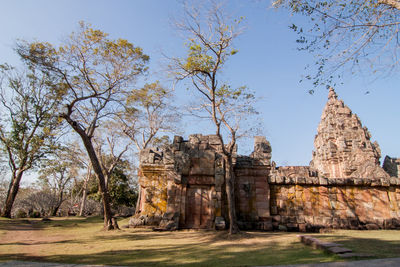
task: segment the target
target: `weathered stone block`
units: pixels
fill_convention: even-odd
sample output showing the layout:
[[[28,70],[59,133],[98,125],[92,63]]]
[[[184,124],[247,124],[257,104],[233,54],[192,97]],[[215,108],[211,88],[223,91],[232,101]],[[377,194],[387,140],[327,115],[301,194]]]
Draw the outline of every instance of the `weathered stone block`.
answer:
[[[258,216],[263,217],[269,217],[270,215],[270,210],[268,209],[258,209]]]
[[[353,250],[343,247],[330,247],[325,250],[331,253],[336,254],[351,253],[352,251]]]
[[[183,138],[184,137],[180,136],[175,135],[173,141],[174,144],[183,142]]]
[[[306,224],[304,223],[300,223],[299,225],[298,223],[299,232],[306,232],[307,231],[306,228]]]
[[[200,134],[196,134],[192,135],[189,135],[189,144],[193,145],[196,144],[200,144],[202,135]]]
[[[296,178],[296,184],[306,184],[306,178],[304,177],[300,177]]]
[[[366,229],[371,230],[379,230],[379,226],[376,224],[369,223],[371,224],[367,224],[365,225]]]
[[[320,177],[319,180],[319,184],[322,185],[328,185],[328,179]]]
[[[220,216],[217,216],[215,219],[215,229],[218,230],[224,230],[226,228],[226,224],[224,218]]]
[[[284,225],[278,225],[278,230],[281,231],[287,231],[288,230],[286,226]]]
[[[274,215],[278,214],[278,210],[277,206],[271,206],[270,209],[272,215]]]
[[[225,178],[223,174],[216,174],[215,177],[215,186],[217,187],[221,187],[224,182],[224,180]]]
[[[209,144],[212,145],[220,145],[221,143],[219,137],[216,135],[209,135]]]

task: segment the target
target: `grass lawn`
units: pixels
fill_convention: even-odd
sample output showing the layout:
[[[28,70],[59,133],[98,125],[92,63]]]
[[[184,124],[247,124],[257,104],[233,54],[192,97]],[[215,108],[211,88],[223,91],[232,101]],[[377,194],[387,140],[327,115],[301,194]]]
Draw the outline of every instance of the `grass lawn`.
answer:
[[[234,266],[273,265],[303,263],[328,262],[340,260],[335,256],[330,255],[303,245],[298,240],[295,233],[271,232],[243,232],[237,236],[229,237],[226,232],[186,230],[170,232],[154,232],[150,229],[123,229],[119,231],[102,231],[102,220],[98,218],[88,218],[70,217],[68,218],[54,218],[49,222],[45,222],[38,219],[18,219],[14,220],[0,219],[0,261],[17,260],[43,261],[82,264],[134,265],[139,266],[159,265],[188,266]],[[400,249],[400,232],[394,231],[338,231],[331,233],[317,235],[319,237],[336,242],[342,243],[356,252],[378,254],[383,257],[395,257],[399,255]],[[128,219],[119,220],[119,226],[127,224]]]
[[[358,253],[374,255],[377,258],[400,257],[400,230],[373,230],[365,231],[343,230],[337,230],[330,233],[318,234],[310,234],[319,239],[326,241],[343,244],[345,247],[349,248]]]

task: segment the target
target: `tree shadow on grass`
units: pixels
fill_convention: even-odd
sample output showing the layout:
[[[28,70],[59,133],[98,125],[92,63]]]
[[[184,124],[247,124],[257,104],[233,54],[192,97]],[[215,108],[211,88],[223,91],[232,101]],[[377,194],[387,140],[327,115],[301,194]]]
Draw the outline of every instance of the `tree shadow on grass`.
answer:
[[[12,246],[19,245],[23,246],[34,245],[45,245],[68,244],[80,244],[84,241],[80,240],[62,240],[60,241],[40,241],[24,242],[20,242],[4,243],[0,243],[0,247],[3,246]]]
[[[297,233],[275,232],[271,232],[253,231],[249,232],[243,231],[238,234],[233,235],[229,235],[227,231],[184,230],[160,232],[156,232],[146,229],[135,228],[131,229],[123,230],[116,235],[98,235],[93,237],[93,239],[100,242],[107,241],[117,241],[126,242],[136,240],[146,240],[148,241],[166,238],[169,239],[175,239],[179,240],[180,238],[191,239],[195,239],[197,243],[208,243],[210,244],[221,241],[240,242],[244,240],[248,240],[260,238],[271,238],[269,239],[279,238],[283,236],[295,236]]]
[[[66,227],[83,225],[87,225],[91,223],[102,223],[102,217],[72,217],[74,218],[62,219],[52,219],[48,221],[39,219],[20,219],[0,220],[0,230],[26,231],[39,230],[52,227]]]
[[[14,254],[0,254],[0,259],[5,258],[9,260],[27,260],[82,264],[132,265],[139,266],[194,266],[239,266],[262,265],[284,264],[305,263],[327,261],[334,261],[336,258],[305,246],[296,241],[283,244],[281,242],[269,241],[255,245],[248,242],[249,239],[257,239],[262,233],[247,233],[240,237],[237,236],[233,238],[235,242],[218,242],[226,235],[217,233],[217,240],[213,238],[211,232],[208,237],[198,238],[194,243],[186,243],[150,244],[152,237],[148,235],[142,246],[133,247],[128,241],[126,249],[110,249],[100,252],[92,253],[83,249],[81,253],[72,255],[65,253],[43,257],[32,257],[24,253]],[[270,237],[284,235],[271,233]],[[104,243],[108,241],[103,238]]]

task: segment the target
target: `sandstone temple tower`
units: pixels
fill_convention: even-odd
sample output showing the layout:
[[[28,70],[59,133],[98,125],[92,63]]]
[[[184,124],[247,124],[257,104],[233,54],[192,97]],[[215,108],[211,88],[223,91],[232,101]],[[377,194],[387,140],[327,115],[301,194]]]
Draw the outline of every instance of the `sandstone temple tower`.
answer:
[[[379,166],[381,154],[378,142],[371,142],[371,134],[361,123],[359,118],[337,96],[334,90],[330,88],[327,102],[322,114],[315,138],[312,159],[309,166],[277,166],[271,159],[272,147],[265,137],[254,137],[254,150],[249,156],[235,155],[234,160],[236,213],[239,227],[245,229],[301,231],[317,231],[322,228],[365,229],[400,229],[400,159],[386,156],[383,167]],[[225,229],[229,223],[227,208],[225,186],[225,163],[221,155],[222,145],[216,135],[208,135],[194,134],[186,140],[179,136],[175,136],[173,143],[160,149],[146,149],[140,152],[139,184],[141,189],[136,214],[130,221],[130,226],[151,225],[158,229],[171,230],[185,228]]]
[[[314,142],[315,149],[310,166],[318,171],[321,176],[329,178],[343,178],[352,177],[357,178],[380,177],[390,177],[380,166],[381,151],[377,142],[371,143],[371,135],[366,127],[363,127],[359,118],[344,104],[342,100],[339,100],[333,88],[330,88],[327,102],[322,114],[321,119]]]

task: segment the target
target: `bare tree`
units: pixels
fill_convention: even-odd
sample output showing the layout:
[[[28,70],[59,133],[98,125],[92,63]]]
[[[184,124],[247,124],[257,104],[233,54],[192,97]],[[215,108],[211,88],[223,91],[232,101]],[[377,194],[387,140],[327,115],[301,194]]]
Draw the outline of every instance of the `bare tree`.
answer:
[[[273,2],[275,7],[286,7],[293,13],[303,14],[310,19],[310,23],[293,24],[291,27],[298,35],[299,50],[305,50],[313,53],[316,57],[316,71],[313,66],[308,66],[310,72],[304,77],[312,82],[315,87],[332,83],[346,72],[354,74],[361,73],[372,75],[379,73],[388,74],[398,69],[400,52],[399,33],[400,27],[400,2],[396,0],[373,0],[345,1],[331,0],[327,1],[301,0],[277,0]]]
[[[254,95],[245,87],[233,88],[227,83],[223,81],[220,74],[229,58],[238,52],[233,46],[233,42],[240,33],[239,25],[242,19],[232,21],[225,12],[222,5],[214,2],[208,3],[204,6],[185,8],[185,21],[175,24],[185,35],[187,47],[187,56],[183,58],[172,58],[170,68],[177,81],[187,80],[191,82],[191,87],[199,96],[192,108],[193,113],[200,118],[204,118],[213,123],[216,129],[216,134],[219,138],[222,145],[221,153],[225,163],[225,172],[226,190],[229,212],[229,233],[233,234],[239,232],[236,220],[234,192],[235,176],[233,169],[233,158],[238,138],[246,135],[251,128],[244,127],[244,120],[256,113],[253,107]],[[224,136],[228,139],[226,143]]]
[[[104,228],[109,230],[118,228],[115,218],[113,218],[110,206],[110,200],[103,169],[93,143],[93,138],[97,128],[103,120],[112,117],[120,111],[127,92],[132,91],[137,76],[141,74],[146,70],[145,66],[149,58],[140,48],[123,39],[112,40],[108,38],[106,33],[92,28],[81,22],[79,31],[72,33],[62,46],[55,48],[50,44],[38,42],[28,43],[20,43],[17,51],[23,59],[35,66],[39,66],[44,72],[56,77],[62,81],[62,85],[56,89],[63,94],[63,109],[59,114],[80,137],[89,157],[94,172],[98,180],[104,208]]]
[[[83,184],[81,189],[82,195],[80,203],[79,214],[79,216],[83,216],[85,214],[85,210],[86,206],[87,198],[88,184],[90,179],[92,175],[92,167],[90,163],[86,166],[86,172],[85,176],[83,180]],[[81,193],[77,194],[80,195],[80,194]]]
[[[177,131],[176,126],[179,121],[179,116],[177,111],[172,102],[173,96],[172,91],[165,88],[157,80],[157,82],[146,84],[140,89],[129,95],[126,102],[125,111],[119,116],[122,126],[122,131],[135,145],[138,151],[147,148],[154,138],[161,133],[173,133]]]
[[[156,136],[162,133],[173,133],[177,131],[176,127],[179,121],[179,116],[177,110],[172,103],[173,96],[172,91],[164,87],[157,81],[157,82],[146,84],[140,89],[129,95],[126,101],[125,110],[119,116],[120,122],[120,126],[117,128],[121,128],[123,133],[135,144],[138,153],[150,145],[154,144],[154,141],[165,141],[162,136],[161,139]],[[139,185],[138,192],[138,199],[136,207],[136,212],[139,211],[138,207],[141,195],[141,189]]]
[[[0,140],[1,148],[7,156],[8,164],[10,168],[11,177],[4,206],[2,211],[1,216],[6,217],[11,217],[12,208],[19,189],[21,180],[25,172],[35,167],[46,154],[51,153],[54,147],[55,131],[59,124],[57,119],[54,115],[58,102],[58,97],[52,93],[54,90],[54,81],[48,75],[36,72],[34,68],[28,68],[23,72],[19,72],[8,66],[4,65],[0,67],[1,74],[0,81],[0,110],[1,114],[0,135]]]
[[[82,167],[79,161],[73,151],[67,148],[63,148],[55,152],[54,156],[44,161],[40,170],[39,182],[42,188],[47,190],[51,192],[56,200],[54,204],[52,205],[50,215],[52,216],[56,216],[61,205],[65,200],[65,195],[67,188],[71,185],[73,180],[79,175],[79,171]]]
[[[101,129],[101,135],[96,136],[94,140],[97,155],[98,155],[103,172],[104,173],[106,186],[108,187],[108,183],[113,172],[115,168],[122,160],[124,155],[128,150],[131,144],[130,141],[126,142],[126,136],[122,134],[120,130],[118,130],[120,126],[119,122],[108,121]]]

